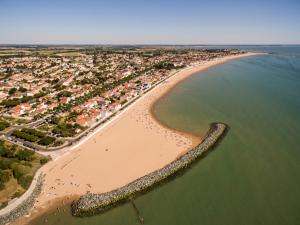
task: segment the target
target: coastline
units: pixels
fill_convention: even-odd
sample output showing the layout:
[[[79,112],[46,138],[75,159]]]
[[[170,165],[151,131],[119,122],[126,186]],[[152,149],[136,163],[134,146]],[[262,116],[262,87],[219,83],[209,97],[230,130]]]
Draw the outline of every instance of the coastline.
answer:
[[[132,182],[120,188],[113,190],[109,192],[97,194],[91,194],[89,193],[82,196],[78,200],[73,202],[72,207],[72,215],[81,217],[84,216],[89,216],[103,212],[121,203],[128,201],[136,196],[137,194],[142,193],[153,188],[154,187],[163,182],[174,176],[183,170],[189,167],[198,159],[204,156],[208,151],[213,149],[220,141],[224,137],[228,130],[228,126],[225,124],[216,122],[211,124],[209,131],[201,143],[194,148],[189,151],[176,159],[162,168],[135,180]]]
[[[161,121],[155,116],[154,111],[155,106],[157,102],[166,97],[182,82],[189,77],[209,69],[212,67],[223,64],[229,61],[241,58],[253,56],[258,55],[265,54],[267,53],[245,52],[247,53],[220,58],[207,62],[201,63],[192,67],[186,68],[177,72],[175,75],[168,78],[167,81],[171,81],[168,85],[164,92],[162,92],[160,96],[156,97],[158,98],[152,102],[149,110],[153,119],[163,127],[164,127],[180,134],[180,135],[184,135],[187,136],[193,140],[193,144],[195,145],[202,141],[199,137],[194,135],[194,134],[177,130],[172,127],[170,127],[166,124]],[[189,151],[191,149],[188,149],[188,150],[181,153],[178,157],[179,157]]]
[[[120,187],[141,176],[160,168],[184,154],[201,142],[201,139],[192,135],[171,129],[163,124],[155,118],[152,111],[155,104],[158,100],[165,96],[182,81],[188,77],[196,73],[201,72],[213,66],[221,64],[234,59],[255,55],[260,53],[247,53],[240,55],[230,56],[214,60],[188,68],[183,69],[167,79],[143,96],[121,113],[105,127],[97,130],[69,153],[63,155],[56,160],[51,162],[41,169],[51,177],[46,181],[42,196],[39,197],[35,208],[43,208],[47,205],[56,205],[55,201],[63,197],[68,193],[71,195],[81,195],[90,192],[95,192],[100,193]],[[126,179],[121,179],[117,182],[110,181],[110,185],[103,187],[99,184],[92,184],[93,188],[74,188],[66,192],[68,187],[61,189],[52,188],[56,185],[50,184],[60,176],[59,171],[70,165],[74,166],[64,174],[69,174],[78,172],[85,173],[75,169],[83,162],[88,163],[95,155],[97,150],[88,150],[93,146],[104,150],[99,156],[104,156],[105,152],[109,152],[117,147],[125,149],[123,156],[127,157],[134,162],[142,160],[139,164],[139,172],[133,172],[138,169],[130,163],[121,165],[113,174],[119,174],[122,168],[127,168],[124,174]],[[127,142],[121,138],[119,145],[115,144],[106,149],[105,145],[101,145],[97,143],[112,133],[124,133],[128,128],[128,124],[137,122],[133,128],[139,128],[131,134],[142,137],[143,135],[151,133],[150,137],[145,142],[151,145],[149,149],[161,148],[151,153],[148,151],[144,154],[134,157],[137,152],[136,149],[140,150],[143,144],[133,139],[135,143]],[[77,186],[80,182],[87,183],[89,179],[85,179],[81,176],[74,180]],[[117,151],[112,154],[107,164],[112,161],[121,151]],[[37,212],[36,214],[26,218],[29,222],[41,213]],[[106,179],[110,171],[105,171],[108,173],[102,173],[102,179]],[[165,146],[161,147],[163,139],[168,143]],[[164,153],[161,160],[157,156],[163,151]],[[47,197],[47,190],[51,191],[51,195]],[[15,224],[25,224],[26,220],[23,221]],[[129,151],[134,146],[136,146],[135,151]],[[147,164],[147,168],[141,168],[141,166]],[[89,169],[95,169],[87,166],[85,172]],[[76,163],[79,159],[85,157],[81,161]],[[104,167],[95,167],[102,170]],[[119,163],[122,156],[117,159]],[[125,167],[131,164],[131,168]],[[124,123],[119,125],[120,121]],[[114,166],[120,166],[115,163]],[[119,132],[115,131],[119,129]],[[116,137],[123,136],[118,135]],[[160,132],[155,131],[160,130]]]

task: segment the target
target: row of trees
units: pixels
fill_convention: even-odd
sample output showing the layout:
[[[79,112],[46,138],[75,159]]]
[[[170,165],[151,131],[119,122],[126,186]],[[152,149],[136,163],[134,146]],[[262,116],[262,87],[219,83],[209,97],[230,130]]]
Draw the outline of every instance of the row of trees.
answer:
[[[25,95],[21,98],[6,99],[2,100],[2,102],[0,104],[6,107],[13,107],[21,103],[23,103],[28,102],[28,101],[33,99],[37,99],[46,95],[47,93],[43,91],[42,91],[38,93],[33,96],[29,96]]]
[[[56,140],[56,138],[54,137],[48,136],[43,132],[39,131],[35,129],[29,128],[24,128],[21,130],[16,130],[11,134],[14,136],[23,140],[31,142],[35,142],[41,145],[47,146],[53,144]]]

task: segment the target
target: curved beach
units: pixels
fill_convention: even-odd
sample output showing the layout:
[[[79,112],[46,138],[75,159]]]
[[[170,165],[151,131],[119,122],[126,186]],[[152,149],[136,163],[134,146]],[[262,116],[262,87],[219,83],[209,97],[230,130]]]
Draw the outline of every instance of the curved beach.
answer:
[[[40,195],[31,214],[26,220],[33,217],[39,213],[41,208],[46,208],[57,199],[67,196],[77,196],[85,194],[89,192],[94,193],[100,193],[107,192],[125,185],[136,179],[163,167],[171,162],[200,143],[202,139],[189,134],[184,134],[170,129],[161,125],[158,121],[154,119],[151,113],[151,108],[154,103],[178,83],[194,73],[204,70],[212,66],[223,63],[229,60],[247,56],[255,55],[257,53],[248,53],[240,55],[231,56],[206,62],[193,67],[185,69],[165,81],[146,94],[113,119],[75,146],[52,154],[56,159],[44,166],[41,170],[45,175],[45,181]]]

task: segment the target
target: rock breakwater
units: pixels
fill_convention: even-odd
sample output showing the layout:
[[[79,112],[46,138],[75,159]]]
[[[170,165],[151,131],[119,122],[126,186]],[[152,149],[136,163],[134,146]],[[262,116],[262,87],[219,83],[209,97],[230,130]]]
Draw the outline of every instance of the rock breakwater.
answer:
[[[97,194],[90,193],[82,196],[76,201],[72,204],[72,214],[75,216],[87,216],[99,213],[112,207],[117,204],[128,200],[136,194],[146,190],[150,188],[187,167],[204,153],[213,148],[220,139],[225,135],[228,128],[227,124],[221,123],[212,123],[209,131],[203,141],[197,146],[172,162],[162,168],[148,174],[120,188],[105,193]]]

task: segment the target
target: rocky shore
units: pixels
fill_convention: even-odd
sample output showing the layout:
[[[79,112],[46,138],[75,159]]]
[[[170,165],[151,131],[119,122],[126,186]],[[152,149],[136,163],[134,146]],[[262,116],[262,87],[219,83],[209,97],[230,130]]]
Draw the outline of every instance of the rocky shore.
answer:
[[[0,211],[0,225],[4,225],[10,223],[14,221],[18,218],[22,216],[27,214],[33,206],[36,198],[37,198],[41,191],[43,183],[43,175],[41,174],[37,174],[32,183],[30,188],[27,191],[27,192],[14,202],[9,205]]]
[[[103,211],[110,208],[115,205],[122,202],[126,201],[136,194],[141,192],[150,188],[174,174],[183,169],[187,167],[198,158],[205,152],[213,148],[223,135],[225,135],[228,128],[226,124],[220,123],[212,123],[209,132],[201,143],[193,149],[180,157],[174,161],[162,168],[140,178],[122,187],[109,192],[98,194],[93,194],[91,193],[81,196],[80,199],[72,204],[72,214],[75,216],[87,216],[95,214]]]

